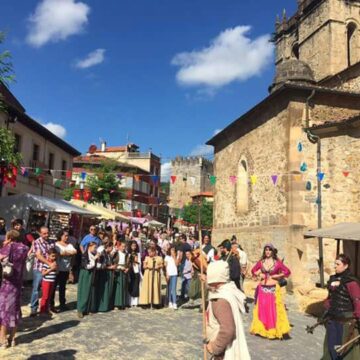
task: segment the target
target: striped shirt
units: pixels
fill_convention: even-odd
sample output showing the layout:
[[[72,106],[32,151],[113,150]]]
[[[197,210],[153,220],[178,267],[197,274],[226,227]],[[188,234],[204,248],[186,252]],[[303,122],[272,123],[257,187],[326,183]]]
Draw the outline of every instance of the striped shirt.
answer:
[[[48,253],[49,249],[54,247],[54,243],[49,240],[44,240],[41,237],[34,241],[33,246],[33,252],[36,254],[38,251],[46,260],[48,257]],[[33,269],[41,272],[43,269],[45,264],[35,257],[34,260],[34,264]]]
[[[56,270],[54,270],[43,276],[43,280],[49,282],[55,282],[57,273]],[[42,270],[44,271],[50,269],[50,266],[44,262]]]

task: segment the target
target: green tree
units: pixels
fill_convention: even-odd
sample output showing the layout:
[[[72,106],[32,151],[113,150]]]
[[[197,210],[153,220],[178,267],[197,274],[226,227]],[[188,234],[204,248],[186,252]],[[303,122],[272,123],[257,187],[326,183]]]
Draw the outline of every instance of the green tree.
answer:
[[[200,214],[201,226],[204,227],[212,227],[213,223],[213,205],[211,202],[203,201],[200,205]],[[183,210],[183,214],[182,216],[184,220],[192,224],[198,224],[199,220],[199,204],[193,203],[195,204],[191,204],[184,206]]]
[[[88,203],[101,203],[105,207],[111,203],[117,203],[124,198],[124,194],[123,190],[119,187],[120,181],[116,174],[116,170],[118,165],[116,161],[107,160],[102,163],[100,167],[86,169],[92,174],[87,176],[86,181],[84,188],[90,190],[92,195]],[[80,189],[79,185],[65,189],[63,193],[64,199],[69,200],[72,198],[74,189]]]
[[[4,172],[11,166],[19,167],[21,160],[21,154],[15,151],[15,138],[13,134],[7,129],[1,126],[0,131],[0,196],[2,195],[2,191]],[[6,50],[0,53],[0,81],[4,86],[8,86],[10,82],[14,81],[14,77],[13,66],[11,62],[11,56],[10,52]],[[0,112],[7,113],[7,108],[3,101],[3,97],[0,91]],[[4,43],[5,37],[3,32],[0,32],[0,44]]]

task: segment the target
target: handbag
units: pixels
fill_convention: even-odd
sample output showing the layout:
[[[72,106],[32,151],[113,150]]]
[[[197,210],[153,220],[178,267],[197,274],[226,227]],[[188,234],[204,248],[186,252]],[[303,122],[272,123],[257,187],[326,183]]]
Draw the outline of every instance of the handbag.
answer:
[[[2,270],[2,277],[4,278],[8,278],[12,276],[13,275],[13,271],[12,252],[12,247],[10,244],[10,249],[9,256],[4,258],[1,262]]]
[[[282,278],[278,280],[278,283],[280,287],[285,287],[287,284],[288,283],[286,279],[284,278]]]

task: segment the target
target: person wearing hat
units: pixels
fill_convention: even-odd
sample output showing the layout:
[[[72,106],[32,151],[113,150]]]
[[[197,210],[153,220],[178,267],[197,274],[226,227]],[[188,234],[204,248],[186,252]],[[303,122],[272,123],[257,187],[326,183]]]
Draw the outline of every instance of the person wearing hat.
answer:
[[[244,304],[245,296],[235,285],[230,279],[229,272],[229,264],[224,261],[217,261],[209,264],[207,271],[207,281],[209,292],[209,304],[207,310],[207,324],[206,331],[207,337],[205,341],[208,352],[213,355],[215,360],[250,360],[250,355],[248,349],[243,326],[242,316],[245,312]]]
[[[231,251],[231,242],[227,239],[218,245],[221,255],[220,260],[226,261],[229,265],[230,273],[230,279],[234,282],[236,286],[239,290],[241,289],[240,285],[241,269],[239,261],[235,254]]]
[[[281,293],[280,286],[285,286],[286,282],[285,278],[289,277],[290,271],[277,256],[277,250],[271,243],[264,246],[262,257],[251,270],[253,276],[259,278],[259,284],[256,289],[255,294],[255,304],[253,312],[253,318],[250,331],[252,334],[271,339],[281,339],[290,332],[290,326],[284,305],[281,298]]]

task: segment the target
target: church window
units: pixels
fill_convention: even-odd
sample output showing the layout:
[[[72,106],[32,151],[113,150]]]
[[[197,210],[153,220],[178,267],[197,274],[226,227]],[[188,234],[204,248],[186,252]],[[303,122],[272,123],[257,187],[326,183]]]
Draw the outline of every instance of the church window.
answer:
[[[237,184],[236,188],[237,198],[236,200],[237,210],[240,213],[245,213],[248,211],[249,203],[249,190],[248,171],[248,167],[247,163],[245,159],[241,159],[239,163],[238,169],[237,180]]]
[[[347,60],[348,66],[349,66],[353,65],[356,61],[357,43],[357,28],[356,24],[352,23],[349,23],[347,27]]]

